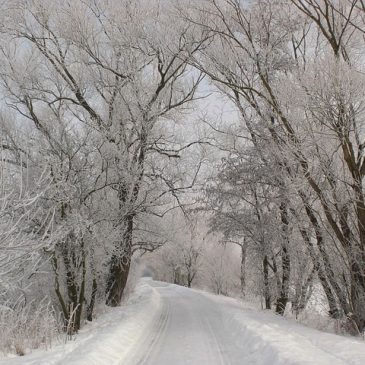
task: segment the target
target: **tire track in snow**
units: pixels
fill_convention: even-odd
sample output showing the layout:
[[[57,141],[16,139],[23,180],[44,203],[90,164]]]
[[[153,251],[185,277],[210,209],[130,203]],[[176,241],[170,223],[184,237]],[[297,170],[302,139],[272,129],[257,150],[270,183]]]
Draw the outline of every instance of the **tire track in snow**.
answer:
[[[169,302],[165,302],[162,306],[161,311],[161,315],[160,315],[156,325],[151,328],[156,328],[156,332],[154,336],[149,342],[145,351],[142,358],[137,361],[136,365],[141,365],[148,364],[148,361],[153,350],[154,350],[155,346],[163,335],[165,334],[168,323],[170,316],[170,311],[171,311]]]
[[[219,361],[221,365],[231,365],[231,363],[228,359],[224,359],[223,354],[223,349],[221,344],[217,337],[217,336],[211,325],[211,324],[208,318],[205,318],[204,320],[204,324],[205,326],[208,330],[215,345],[219,357]]]

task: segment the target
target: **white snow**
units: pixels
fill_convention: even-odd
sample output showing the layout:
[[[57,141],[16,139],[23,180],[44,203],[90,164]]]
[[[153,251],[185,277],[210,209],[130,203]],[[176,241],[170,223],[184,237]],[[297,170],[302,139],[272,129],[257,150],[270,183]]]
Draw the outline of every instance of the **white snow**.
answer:
[[[0,365],[135,365],[177,365],[181,364],[204,365],[226,364],[267,365],[365,365],[365,342],[358,339],[325,333],[305,327],[267,312],[256,310],[235,300],[214,295],[169,284],[143,279],[138,285],[135,293],[126,305],[111,310],[83,329],[74,342],[55,348],[48,352],[38,351],[24,357],[8,358],[0,361]]]
[[[8,358],[0,360],[0,365],[95,365],[118,365],[123,363],[123,360],[134,344],[137,343],[144,330],[149,327],[154,315],[161,306],[160,297],[157,292],[152,286],[148,284],[148,280],[144,279],[137,286],[135,292],[128,301],[126,305],[115,308],[110,308],[94,322],[87,324],[78,334],[75,341],[68,342],[64,345],[60,345],[53,348],[49,351],[35,351],[31,354],[22,357]]]
[[[351,337],[345,337],[323,332],[303,326],[291,320],[285,319],[275,315],[268,311],[256,310],[249,306],[243,305],[229,298],[216,297],[209,294],[204,294],[221,305],[225,302],[224,318],[226,324],[236,336],[237,340],[245,344],[246,353],[242,359],[242,364],[283,365],[307,365],[311,364],[326,365],[365,365],[365,341]]]

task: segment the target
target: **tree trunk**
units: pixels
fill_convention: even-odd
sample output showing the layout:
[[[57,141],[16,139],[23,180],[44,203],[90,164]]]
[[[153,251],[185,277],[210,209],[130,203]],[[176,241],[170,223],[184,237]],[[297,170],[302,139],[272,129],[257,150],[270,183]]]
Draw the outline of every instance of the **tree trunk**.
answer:
[[[352,314],[348,313],[347,314],[356,325],[357,326],[358,334],[363,333],[365,329],[365,296],[364,289],[362,285],[363,281],[363,278],[360,273],[352,273],[351,294],[351,300]]]
[[[275,310],[277,314],[284,315],[285,309],[288,301],[289,295],[289,291],[290,269],[290,259],[288,251],[286,245],[283,245],[282,250],[282,276],[280,293],[276,303],[276,308]]]
[[[365,328],[365,206],[362,179],[360,176],[355,182],[356,204],[357,223],[359,234],[359,244],[352,238],[352,252],[350,265],[351,271],[351,289],[350,298],[353,316],[353,320],[356,324],[359,333],[364,332]]]
[[[123,293],[127,282],[130,266],[130,257],[120,257],[116,255],[113,255],[111,261],[109,276],[107,282],[107,291],[106,289],[107,298],[106,303],[108,306],[115,307],[120,305]]]
[[[190,288],[191,288],[192,280],[190,272],[188,270],[187,279],[187,287]]]
[[[337,302],[331,286],[328,280],[325,272],[320,261],[319,262],[318,256],[315,252],[313,245],[311,241],[310,236],[306,230],[300,229],[301,234],[305,243],[306,243],[310,258],[311,257],[314,268],[316,271],[321,284],[327,299],[327,302],[329,306],[329,315],[333,318],[338,318],[339,314],[339,311],[337,306]]]
[[[86,254],[84,245],[84,241],[85,240],[81,239],[81,248],[82,260],[81,264],[82,272],[82,280],[80,284],[79,291],[79,297],[75,315],[75,323],[74,327],[77,332],[81,327],[81,323],[83,311],[83,307],[85,299],[86,274]]]
[[[68,316],[65,319],[65,323],[68,334],[72,335],[80,329],[81,323],[85,290],[86,270],[86,259],[82,240],[80,246],[82,256],[80,264],[77,258],[74,247],[76,240],[72,232],[64,243],[61,244],[61,254],[65,268],[66,280],[66,290],[68,298],[67,311]],[[82,276],[81,282],[78,282],[77,278],[80,267],[81,264]]]
[[[289,239],[289,222],[287,206],[286,202],[282,202],[280,206],[282,228],[283,236],[283,240],[281,252],[282,269],[282,273],[281,286],[279,296],[277,300],[276,307],[276,313],[282,315],[284,314],[285,310],[288,300],[289,295],[290,273],[291,268],[290,265],[290,256],[288,251]]]
[[[85,299],[86,271],[86,254],[83,241],[80,241],[81,261],[76,255],[74,246],[77,242],[74,236],[70,234],[66,241],[58,244],[56,248],[59,253],[59,255],[62,259],[65,272],[65,276],[61,282],[65,287],[65,291],[67,295],[67,300],[62,294],[60,286],[59,266],[56,251],[54,252],[52,260],[53,268],[55,276],[55,291],[61,306],[64,319],[65,329],[70,336],[79,330],[81,326],[83,311],[83,306]],[[80,268],[81,268],[81,282],[78,277]]]
[[[346,315],[350,312],[349,306],[346,293],[344,291],[340,286],[337,281],[328,255],[325,248],[323,234],[322,229],[318,220],[304,193],[301,192],[300,195],[304,204],[306,213],[313,227],[316,237],[317,245],[319,250],[321,261],[328,280],[337,296],[341,308]],[[331,309],[331,302],[330,305],[330,310],[329,314],[334,318],[338,318],[340,314],[336,305],[336,308]],[[342,226],[346,223],[342,220]],[[321,263],[319,267],[322,267]],[[335,305],[333,302],[333,308]]]
[[[92,321],[93,319],[93,312],[95,304],[97,291],[97,281],[95,277],[93,279],[92,286],[92,290],[90,300],[90,302],[87,308],[87,319],[88,321]]]
[[[312,292],[314,276],[316,271],[314,267],[313,268],[304,282],[301,283],[299,282],[296,288],[295,294],[295,298],[292,303],[292,310],[296,317],[297,318],[300,313],[304,310]]]
[[[246,248],[246,243],[245,240],[241,246],[241,254],[240,273],[240,279],[241,293],[243,297],[245,297],[246,291],[246,270],[245,272],[246,266],[246,252],[247,246]]]
[[[271,309],[271,299],[269,283],[269,266],[268,259],[267,255],[265,255],[263,261],[263,269],[264,293],[265,305],[265,309]]]
[[[120,243],[122,247],[118,247],[116,251],[112,256],[110,265],[109,274],[107,281],[106,292],[107,298],[105,303],[109,306],[115,307],[120,305],[122,297],[127,281],[131,262],[132,252],[133,217],[134,216],[130,215],[126,219],[126,230],[121,243]]]
[[[178,267],[173,269],[173,283],[177,285],[181,285],[181,271],[180,267]]]

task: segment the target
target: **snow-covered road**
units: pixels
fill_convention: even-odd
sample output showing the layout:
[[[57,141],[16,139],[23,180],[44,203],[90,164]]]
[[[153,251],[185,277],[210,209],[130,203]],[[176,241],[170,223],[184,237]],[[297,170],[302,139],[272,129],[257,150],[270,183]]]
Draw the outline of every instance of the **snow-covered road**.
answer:
[[[229,298],[217,296],[200,291],[142,278],[134,293],[122,307],[110,308],[95,321],[86,325],[80,332],[75,340],[56,346],[49,351],[37,350],[23,357],[5,358],[0,361],[0,365],[186,365],[339,365],[365,365],[365,342],[361,339],[339,336],[314,330],[274,315],[270,312],[257,310],[252,305]]]
[[[365,343],[361,341],[325,333],[301,326],[295,323],[276,316],[271,313],[253,310],[230,298],[219,297],[199,291],[160,282],[150,281],[149,285],[154,288],[161,300],[158,313],[145,331],[144,335],[130,350],[127,357],[120,365],[226,365],[356,365],[365,364]]]
[[[243,343],[241,347],[238,340],[225,322],[225,318],[222,312],[223,307],[203,294],[184,288],[157,282],[151,282],[160,295],[162,300],[161,311],[138,344],[131,352],[129,360],[124,364],[133,365],[171,365],[194,364],[199,365],[203,364],[218,365],[226,364],[230,365],[243,364],[243,359],[245,355],[245,348]]]

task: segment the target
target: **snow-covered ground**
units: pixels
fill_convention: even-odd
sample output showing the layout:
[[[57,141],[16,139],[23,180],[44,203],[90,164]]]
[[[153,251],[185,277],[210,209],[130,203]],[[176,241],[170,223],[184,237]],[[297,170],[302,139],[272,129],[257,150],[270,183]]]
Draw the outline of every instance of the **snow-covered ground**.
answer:
[[[309,365],[365,365],[365,342],[354,338],[347,338],[317,331],[278,317],[270,313],[255,310],[249,306],[229,298],[219,297],[202,292],[164,283],[143,279],[138,285],[135,293],[126,305],[111,310],[83,329],[75,341],[56,347],[48,352],[38,351],[24,357],[8,358],[0,361],[0,365],[143,365],[177,365],[181,364],[204,365],[226,364],[269,365]]]
[[[63,345],[54,346],[50,351],[44,351],[36,350],[31,354],[21,357],[0,359],[0,365],[106,365],[123,364],[127,354],[142,335],[145,330],[150,327],[153,319],[161,307],[160,296],[156,290],[149,284],[149,280],[144,279],[140,281],[134,293],[129,299],[126,305],[116,308],[108,308],[108,311],[102,315],[93,322],[86,325],[79,333],[74,341],[70,341]]]

